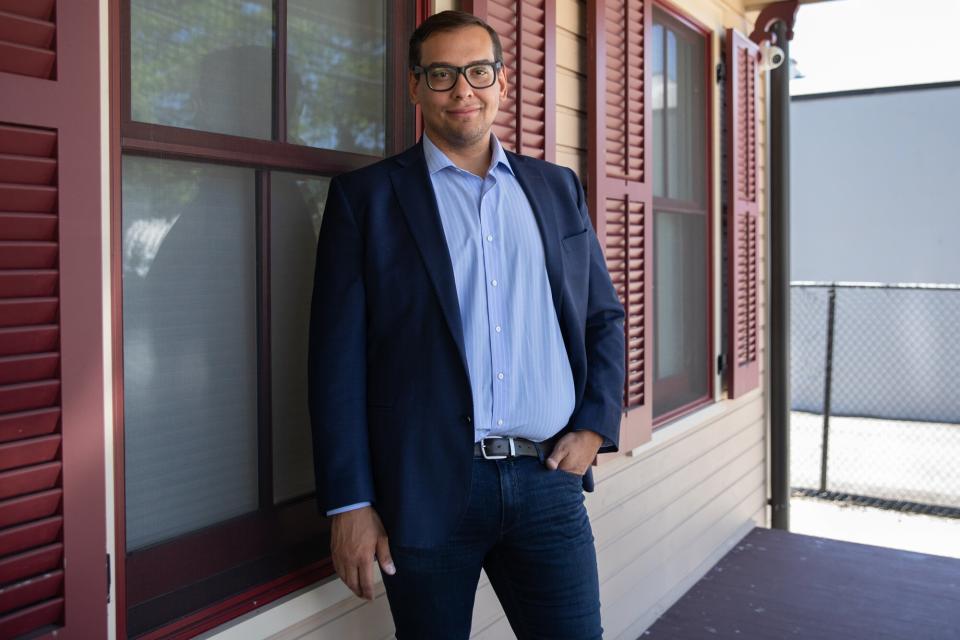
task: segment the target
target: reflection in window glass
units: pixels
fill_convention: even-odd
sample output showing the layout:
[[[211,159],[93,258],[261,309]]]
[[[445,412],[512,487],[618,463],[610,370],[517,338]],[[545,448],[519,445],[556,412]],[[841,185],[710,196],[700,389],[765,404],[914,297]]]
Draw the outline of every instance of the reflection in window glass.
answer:
[[[272,73],[273,17],[272,0],[130,0],[131,86],[131,116],[136,121],[263,139],[272,137]]]
[[[385,71],[386,49],[384,0],[288,0],[287,120],[288,142],[323,148],[383,156],[385,148]]]
[[[655,215],[654,272],[655,342],[654,357],[654,416],[659,416],[706,396],[708,379],[707,317],[706,220],[704,215],[667,213],[658,211]]]
[[[274,498],[278,502],[314,491],[314,476],[312,462],[312,444],[307,403],[307,357],[309,320],[317,240],[330,179],[297,174],[274,172],[271,176],[271,221],[270,240],[272,401]]]
[[[653,186],[654,197],[666,197],[666,173],[662,170],[666,159],[664,148],[664,118],[667,83],[664,71],[664,53],[663,38],[664,30],[662,26],[654,23],[653,27],[651,69],[652,77],[652,111],[653,127],[652,134],[653,160],[652,164]]]
[[[257,444],[256,243],[254,174],[252,170],[130,156],[123,159],[123,214],[122,227],[124,395],[126,534],[128,550],[144,547],[258,509]]]
[[[653,26],[653,103],[652,107],[653,129],[653,183],[655,196],[702,205],[706,205],[705,176],[706,142],[705,121],[705,46],[702,38],[665,22]]]

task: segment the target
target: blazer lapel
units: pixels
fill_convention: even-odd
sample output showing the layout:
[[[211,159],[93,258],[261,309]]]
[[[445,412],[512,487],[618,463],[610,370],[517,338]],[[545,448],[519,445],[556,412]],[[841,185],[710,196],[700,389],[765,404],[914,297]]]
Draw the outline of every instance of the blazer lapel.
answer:
[[[522,156],[507,152],[513,170],[531,206],[539,229],[543,246],[547,272],[558,321],[561,317],[564,276],[559,233],[555,216],[550,213],[549,205],[554,205],[553,198],[546,186],[542,173],[538,169],[527,164]]]
[[[390,174],[393,187],[410,230],[414,238],[436,292],[442,310],[459,352],[465,371],[469,372],[466,359],[462,326],[453,268],[431,182],[420,143],[397,159],[402,166]]]

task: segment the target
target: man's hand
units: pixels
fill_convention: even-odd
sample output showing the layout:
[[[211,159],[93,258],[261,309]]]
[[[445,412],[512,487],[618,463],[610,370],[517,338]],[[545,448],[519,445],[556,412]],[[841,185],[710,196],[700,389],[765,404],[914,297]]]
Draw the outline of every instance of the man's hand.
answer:
[[[545,461],[546,466],[552,470],[558,469],[579,475],[584,475],[594,460],[603,441],[603,437],[592,431],[584,430],[567,433],[557,442],[551,454]]]
[[[387,535],[379,517],[372,507],[368,506],[334,515],[332,519],[331,536],[331,551],[334,568],[341,579],[357,596],[369,600],[373,600],[373,565],[375,557],[386,574],[393,575],[396,571],[390,553]]]

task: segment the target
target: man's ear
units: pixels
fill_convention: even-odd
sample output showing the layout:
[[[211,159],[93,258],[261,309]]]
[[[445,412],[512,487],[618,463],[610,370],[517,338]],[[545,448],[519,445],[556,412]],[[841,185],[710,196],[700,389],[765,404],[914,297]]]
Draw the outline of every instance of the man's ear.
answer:
[[[415,105],[419,104],[419,100],[417,93],[419,78],[412,70],[408,70],[408,95],[411,103]]]
[[[500,100],[502,101],[507,98],[508,84],[507,71],[505,66],[501,66],[498,76],[498,83],[500,88],[499,93]]]

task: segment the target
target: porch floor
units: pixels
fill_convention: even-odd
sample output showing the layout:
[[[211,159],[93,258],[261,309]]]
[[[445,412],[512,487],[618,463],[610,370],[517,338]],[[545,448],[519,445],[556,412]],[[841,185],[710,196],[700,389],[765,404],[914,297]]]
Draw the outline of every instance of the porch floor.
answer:
[[[642,636],[648,638],[671,640],[715,638],[736,638],[742,640],[762,640],[783,638],[836,639],[889,639],[960,640],[960,560],[957,559],[807,536],[777,530],[754,528]]]

